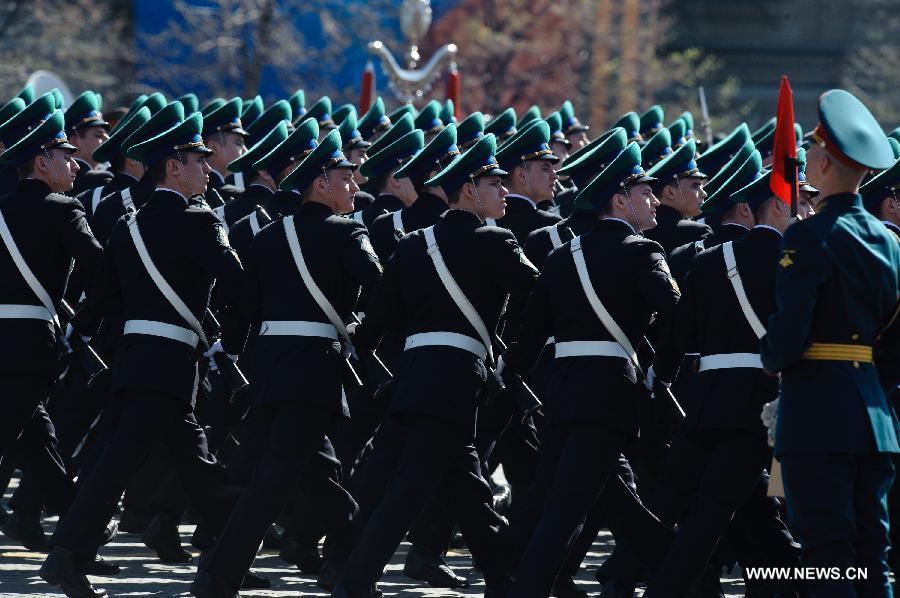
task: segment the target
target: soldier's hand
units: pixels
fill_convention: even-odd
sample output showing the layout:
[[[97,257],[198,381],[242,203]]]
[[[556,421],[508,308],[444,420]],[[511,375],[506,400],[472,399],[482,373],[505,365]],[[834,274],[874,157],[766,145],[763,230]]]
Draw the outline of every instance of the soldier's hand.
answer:
[[[218,366],[216,362],[216,354],[220,353],[226,356],[234,362],[238,361],[239,356],[226,353],[222,345],[221,340],[218,340],[202,355],[209,359],[210,364],[209,369],[214,372],[218,370]]]
[[[503,379],[502,373],[505,368],[505,363],[502,356],[500,356],[497,362],[496,367],[493,371],[492,374],[501,387],[505,386],[505,383]]]

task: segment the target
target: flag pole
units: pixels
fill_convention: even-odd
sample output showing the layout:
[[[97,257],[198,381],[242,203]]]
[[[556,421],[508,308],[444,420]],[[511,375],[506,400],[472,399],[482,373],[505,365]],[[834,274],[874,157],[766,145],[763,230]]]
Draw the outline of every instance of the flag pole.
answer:
[[[791,199],[790,206],[792,218],[796,218],[798,211],[798,183],[797,185],[799,162],[797,158],[789,156],[785,158],[785,172],[791,187]]]

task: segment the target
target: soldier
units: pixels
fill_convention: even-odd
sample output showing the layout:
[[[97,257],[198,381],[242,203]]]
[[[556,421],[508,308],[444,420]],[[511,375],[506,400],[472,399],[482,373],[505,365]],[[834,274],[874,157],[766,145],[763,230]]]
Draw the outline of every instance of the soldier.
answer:
[[[574,109],[570,101],[566,100],[562,105],[559,112],[562,122],[562,130],[570,144],[571,150],[576,151],[586,145],[589,141],[587,134],[590,127],[580,122],[574,115]]]
[[[507,208],[504,217],[496,222],[489,220],[488,225],[496,225],[511,230],[519,243],[524,245],[528,235],[531,231],[560,222],[560,218],[537,208],[537,202],[552,199],[557,178],[554,166],[559,161],[549,148],[550,133],[548,124],[543,121],[536,121],[512,137],[499,151],[497,157],[503,168],[509,173],[503,182],[509,191],[506,197]]]
[[[423,131],[426,143],[432,139],[444,128],[445,124],[440,118],[441,105],[436,101],[431,99],[422,109],[414,119],[414,127]]]
[[[391,121],[385,113],[384,103],[381,97],[377,97],[370,108],[358,121],[358,129],[363,139],[372,143],[376,141],[391,125]]]
[[[874,177],[860,189],[866,209],[877,218],[895,235],[900,239],[900,199],[898,199],[897,192],[900,187],[900,159],[893,166]]]
[[[338,128],[340,132],[342,143],[342,150],[350,161],[359,167],[353,172],[354,180],[359,188],[369,180],[359,172],[362,165],[367,159],[367,150],[372,144],[365,140],[358,126],[355,109],[352,109]],[[375,199],[371,194],[358,189],[354,197],[354,210],[359,211],[371,205]]]
[[[657,202],[649,183],[655,182],[640,167],[640,153],[636,143],[630,143],[578,197],[589,198],[602,219],[592,231],[567,243],[550,254],[522,317],[528,324],[497,366],[524,375],[530,370],[549,337],[554,337],[557,365],[553,371],[546,401],[548,426],[543,438],[541,460],[528,499],[529,505],[544,505],[516,523],[529,541],[519,564],[511,596],[547,596],[572,536],[600,495],[608,478],[617,486],[621,481],[615,476],[622,451],[638,434],[640,385],[633,346],[643,337],[654,311],[664,318],[673,312],[679,296],[677,284],[670,278],[661,247],[636,233],[654,227]],[[607,524],[614,530],[657,521],[644,510],[642,522],[631,516],[641,509],[634,497],[624,502],[621,492],[604,501],[610,510]],[[667,537],[664,529],[650,525],[641,539],[653,553]],[[627,516],[615,516],[615,511],[628,505],[633,512]],[[534,517],[540,513],[536,528],[528,535]],[[589,467],[593,475],[581,475]]]
[[[382,134],[366,148],[366,155],[367,159],[381,151],[408,133],[414,130],[413,119],[412,114],[405,114],[400,117]],[[378,191],[375,185],[375,181],[370,180],[360,173],[355,180],[366,179],[362,186],[364,191],[374,196]],[[360,218],[357,213],[362,211],[358,208],[352,217]]]
[[[861,102],[845,90],[829,90],[818,99],[818,121],[807,156],[807,178],[822,192],[816,216],[790,226],[784,237],[776,282],[776,312],[770,317],[766,334],[761,341],[761,360],[767,372],[782,372],[775,441],[775,455],[780,461],[791,529],[803,547],[801,565],[844,568],[856,566],[867,568],[867,579],[810,581],[813,595],[852,596],[856,595],[891,596],[887,562],[889,524],[885,498],[895,475],[890,453],[900,452],[897,418],[887,400],[872,362],[873,347],[878,341],[895,350],[900,344],[900,327],[896,326],[900,280],[900,247],[889,231],[864,209],[857,190],[868,169],[888,169],[894,162],[892,151],[875,119]]]
[[[516,122],[517,122],[515,110],[511,107],[506,109],[489,121],[484,127],[483,134],[494,134],[499,147],[517,133]]]
[[[376,194],[376,200],[366,208],[353,214],[351,218],[370,227],[378,216],[398,211],[413,204],[417,196],[411,180],[408,178],[396,179],[393,174],[407,161],[424,147],[424,135],[420,130],[415,129],[369,157],[361,168]]]
[[[298,89],[287,99],[290,105],[295,126],[305,119],[300,118],[306,114],[305,101],[305,93],[303,89]]]
[[[710,177],[715,177],[719,170],[731,160],[736,153],[738,153],[750,138],[750,133],[746,123],[741,123],[728,135],[718,142],[708,148],[698,156],[697,161],[698,167]]]
[[[294,131],[291,104],[286,100],[277,100],[251,123],[247,123],[243,121],[248,134],[245,143],[246,147],[252,148],[276,126],[280,121],[286,121],[288,133]],[[226,182],[242,189],[246,189],[247,184],[244,178],[244,172],[233,172],[226,177]],[[229,226],[233,225],[235,220],[230,221]]]
[[[672,452],[690,444],[687,459],[672,459],[683,467],[673,474],[673,487],[664,490],[682,494],[682,500],[697,495],[687,520],[682,522],[666,557],[650,581],[647,596],[686,597],[736,512],[752,500],[765,500],[766,484],[759,474],[771,460],[765,430],[758,416],[762,406],[778,396],[778,380],[765,374],[757,351],[759,338],[765,331],[763,323],[774,310],[774,286],[782,235],[790,223],[790,207],[771,193],[769,176],[754,172],[755,180],[730,195],[733,202],[744,204],[752,212],[755,226],[738,240],[729,241],[696,255],[683,286],[673,333],[660,343],[652,368],[660,380],[671,383],[685,353],[700,353],[694,394],[687,410],[685,438],[673,445]],[[792,566],[798,556],[792,547],[790,535],[777,520],[779,545],[766,545],[766,560],[755,565]],[[790,593],[790,587],[772,585],[766,591]],[[731,186],[727,182],[718,193]]]
[[[54,547],[41,568],[40,576],[52,586],[60,585],[69,596],[102,596],[77,567],[77,560],[96,553],[99,533],[112,516],[123,489],[134,470],[140,467],[161,440],[165,442],[184,486],[204,520],[217,527],[223,525],[235,496],[225,485],[219,468],[206,449],[206,438],[193,413],[197,383],[198,346],[206,340],[196,315],[205,313],[214,281],[226,297],[235,303],[242,266],[227,241],[218,219],[208,209],[191,207],[187,199],[205,191],[210,169],[205,160],[212,152],[202,144],[202,115],[195,113],[176,126],[129,149],[128,156],[146,163],[157,189],[137,215],[119,221],[113,231],[87,305],[72,322],[78,334],[93,334],[107,307],[121,300],[126,321],[113,372],[113,389],[121,409],[116,430],[96,465],[81,483],[74,503],[58,524],[51,541]],[[240,347],[225,347],[238,354]]]
[[[493,510],[491,491],[481,474],[479,459],[474,446],[475,420],[492,353],[489,331],[495,328],[508,293],[526,295],[537,273],[508,231],[483,225],[484,218],[501,218],[504,210],[502,176],[506,175],[494,158],[496,143],[493,135],[488,135],[425,184],[442,186],[451,207],[434,226],[405,236],[388,262],[383,282],[367,307],[365,321],[357,328],[355,338],[360,348],[373,348],[385,329],[401,330],[408,338],[397,374],[391,419],[405,430],[407,440],[386,492],[339,577],[332,596],[366,596],[418,513],[443,482],[453,495],[461,529],[484,574],[488,595],[503,596],[508,588],[508,577],[501,552],[499,533],[505,523]]]
[[[74,156],[79,166],[75,184],[68,194],[73,196],[77,195],[86,189],[108,184],[113,177],[112,173],[97,169],[98,164],[93,157],[93,152],[107,139],[109,126],[101,112],[101,97],[93,91],[86,91],[74,100],[65,113],[66,133],[71,144],[78,148]]]
[[[484,116],[481,112],[474,112],[461,121],[457,127],[457,145],[461,152],[466,150],[477,142],[484,134],[484,129],[485,125]]]
[[[771,168],[773,158],[774,142],[775,129],[773,129],[755,142],[755,146],[762,156],[764,168]],[[798,123],[794,123],[795,142],[799,145],[803,139],[803,132],[801,127]]]
[[[4,122],[0,123],[0,146],[5,150],[26,136],[30,131],[55,110],[56,102],[52,94],[48,93],[26,105],[22,99],[16,98],[4,108],[8,117]],[[15,166],[11,164],[0,165],[0,196],[12,191],[18,184],[19,178]]]
[[[661,127],[657,131],[641,148],[641,153],[642,167],[647,170],[668,156],[673,152],[671,145],[672,139],[670,132],[665,127]]]
[[[58,450],[54,427],[44,407],[58,373],[57,359],[64,343],[55,307],[61,299],[74,257],[80,269],[94,271],[103,250],[91,233],[79,202],[62,194],[72,189],[78,167],[71,156],[77,149],[66,141],[63,113],[55,111],[15,144],[10,144],[0,157],[0,162],[16,168],[21,181],[0,200],[0,266],[4,279],[0,328],[3,383],[6,409],[0,434],[0,456],[16,457],[20,466],[44,497],[50,510],[61,515],[68,510],[75,496],[75,485]],[[46,541],[38,521],[14,516],[4,525],[4,534],[32,549],[45,549]],[[87,556],[77,564],[83,566],[92,560]]]
[[[314,118],[319,126],[319,132],[320,140],[332,130],[336,129],[338,125],[334,121],[332,117],[332,104],[329,96],[321,96],[309,109],[303,113],[302,117],[304,120],[308,118]]]
[[[642,137],[646,140],[650,139],[663,128],[664,112],[661,106],[657,105],[652,105],[645,113],[640,116],[640,123],[639,130]]]
[[[229,202],[242,191],[233,185],[226,185],[227,166],[247,152],[246,141],[248,134],[244,129],[240,116],[243,101],[239,98],[234,98],[219,107],[203,115],[204,128],[202,134],[204,143],[214,152],[208,161],[211,171],[207,193],[210,203],[216,208],[216,212],[220,219],[224,218],[224,203]]]
[[[300,475],[329,531],[328,565],[339,569],[350,547],[356,503],[340,483],[340,468],[327,434],[337,420],[349,415],[342,385],[342,346],[348,338],[342,321],[353,311],[361,290],[364,301],[381,276],[381,268],[362,225],[337,215],[347,211],[356,189],[352,179],[353,166],[340,151],[340,134],[333,130],[279,186],[294,194],[294,204],[278,224],[267,227],[255,238],[248,263],[242,308],[251,322],[261,327],[250,369],[254,380],[260,381],[254,392],[254,407],[267,421],[268,447],[256,470],[253,483],[244,491],[214,549],[208,554],[190,588],[193,596],[235,596],[268,527],[290,497]]]
[[[516,129],[522,129],[526,125],[534,121],[542,119],[540,108],[536,105],[533,105],[524,112],[516,123]]]

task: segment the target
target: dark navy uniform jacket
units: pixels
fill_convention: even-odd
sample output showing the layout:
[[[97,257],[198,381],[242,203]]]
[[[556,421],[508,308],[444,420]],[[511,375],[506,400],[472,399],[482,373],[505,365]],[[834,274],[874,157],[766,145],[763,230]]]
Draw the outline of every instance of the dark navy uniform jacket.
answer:
[[[369,205],[362,209],[363,224],[367,227],[371,226],[375,219],[382,215],[401,210],[405,207],[401,199],[393,195],[387,194],[379,194]]]
[[[428,193],[423,193],[411,206],[400,209],[403,233],[396,232],[393,221],[393,213],[383,214],[374,220],[369,227],[369,231],[374,249],[383,263],[393,254],[400,236],[407,234],[435,224],[443,213],[447,211],[448,207],[447,203],[438,196]]]
[[[105,197],[115,192],[137,183],[137,179],[125,173],[115,173],[107,183],[97,186],[103,189],[100,193],[100,202]],[[90,187],[75,196],[82,203],[89,221],[93,223],[93,216],[95,212],[95,205],[93,199],[94,192],[97,187]],[[100,207],[98,201],[97,207]]]
[[[900,452],[897,418],[885,396],[875,367],[871,363],[835,360],[807,360],[801,356],[814,342],[872,347],[894,313],[900,296],[900,245],[883,224],[866,211],[858,194],[842,193],[821,199],[815,216],[789,226],[784,237],[776,280],[777,310],[771,317],[761,344],[762,363],[769,371],[782,373],[782,388],[778,411],[775,454],[871,454],[875,452]],[[898,337],[896,323],[880,341],[897,347]]]
[[[57,307],[64,293],[73,259],[87,272],[93,273],[104,250],[91,233],[80,202],[70,197],[55,193],[43,182],[33,179],[19,181],[13,192],[0,197],[0,207],[13,238],[26,263]],[[21,374],[26,373],[51,378],[56,374],[56,361],[59,354],[59,346],[54,324],[34,319],[0,319],[0,372]],[[27,305],[42,306],[41,302],[18,271],[4,245],[0,250],[0,304]]]
[[[478,334],[454,302],[441,281],[429,255],[423,230],[403,236],[385,268],[385,274],[366,310],[366,318],[357,330],[356,343],[360,348],[371,349],[385,330],[397,330],[405,336],[428,332],[453,332],[479,340]],[[527,296],[538,272],[527,259],[510,232],[498,227],[484,226],[477,216],[464,210],[450,209],[441,216],[433,230],[445,264],[491,333],[495,330],[508,295]],[[426,346],[403,352],[396,367],[392,411],[396,413],[419,413],[446,420],[474,435],[478,394],[486,381],[487,371],[484,363],[477,355],[462,349],[443,346]]]
[[[565,243],[578,235],[584,234],[593,228],[599,220],[595,210],[577,210],[558,224],[543,227],[529,233],[525,246],[525,251],[530,260],[541,270],[546,258],[554,248],[550,232],[550,228],[557,227],[561,241]]]
[[[582,248],[592,283],[601,301],[637,350],[654,311],[662,318],[671,318],[679,297],[678,287],[669,274],[662,248],[656,243],[635,234],[629,225],[620,220],[604,219],[581,238]],[[599,424],[633,435],[639,433],[639,399],[643,388],[637,381],[636,371],[629,360],[617,357],[589,356],[557,359],[547,390],[548,417],[557,421]],[[613,341],[590,305],[581,288],[569,242],[550,253],[523,314],[524,325],[519,341],[511,345],[503,359],[511,370],[526,376],[550,336],[557,341]]]
[[[88,163],[83,160],[75,158],[80,170],[76,174],[73,189],[65,194],[74,198],[86,190],[101,186],[105,186],[111,182],[114,176],[112,172],[92,168]],[[86,206],[87,209],[91,209]]]
[[[695,255],[690,271],[681,287],[682,294],[674,324],[674,333],[658,346],[654,366],[657,376],[663,380],[672,381],[684,353],[698,353],[702,356],[729,353],[758,353],[759,340],[744,315],[726,271],[722,246],[717,246]],[[691,395],[686,424],[686,430],[740,429],[761,435],[766,434],[760,418],[762,406],[778,397],[778,378],[765,373],[762,369],[734,368],[710,370],[697,373],[691,383]],[[774,287],[782,236],[772,228],[755,227],[742,238],[733,242],[735,257],[745,292],[756,315],[764,325],[775,309]]]
[[[271,200],[274,194],[269,188],[259,184],[251,184],[244,191],[234,195],[232,200],[217,210],[217,214],[224,217],[224,221],[229,232],[236,222],[252,213],[257,205],[263,206],[265,208]]]
[[[354,198],[354,210],[358,211],[363,209],[369,206],[375,201],[375,197],[371,194],[364,191],[360,190],[355,193]]]
[[[676,248],[682,245],[694,242],[711,236],[713,232],[709,226],[689,219],[684,219],[676,209],[666,205],[659,205],[656,210],[657,226],[645,232],[646,237],[659,243],[664,248],[667,256]]]
[[[381,266],[370,244],[365,227],[356,222],[335,214],[329,206],[316,202],[300,203],[299,194],[294,201],[277,207],[281,217],[293,215],[300,245],[312,278],[340,316],[347,322],[359,299],[365,302],[381,276]],[[340,342],[326,338],[313,337],[261,335],[256,338],[249,365],[255,404],[289,401],[307,404],[337,414],[348,415],[347,403],[342,391],[342,360]],[[263,321],[303,321],[329,323],[328,318],[307,289],[291,254],[284,228],[282,217],[260,231],[254,239],[246,265],[241,303],[244,314],[254,328],[251,332],[257,334]]]
[[[683,281],[689,270],[694,256],[705,250],[711,249],[729,241],[735,241],[743,237],[749,231],[746,227],[733,223],[725,223],[712,235],[701,240],[701,244],[698,248],[697,241],[687,243],[676,248],[669,254],[668,261],[673,276],[679,283]]]
[[[229,245],[219,219],[208,209],[191,205],[187,199],[172,191],[157,189],[136,215],[137,224],[149,254],[161,274],[198,320],[203,320],[214,282],[231,305],[236,305],[242,269],[237,256]],[[81,333],[90,334],[94,332],[107,309],[115,310],[120,303],[125,320],[150,320],[190,328],[165,298],[145,269],[123,218],[114,227],[92,288],[87,307],[78,314],[74,325]],[[197,359],[200,351],[176,340],[143,334],[125,334],[119,344],[113,375],[113,391],[140,389],[161,393],[193,403],[198,383]],[[236,318],[222,318],[226,329],[232,321],[236,329],[247,328]],[[228,353],[240,353],[244,339],[226,348]],[[229,338],[238,338],[233,332]]]
[[[237,252],[242,261],[250,259],[250,250],[255,234],[251,225],[250,213],[236,222],[228,231],[229,241],[232,246]],[[281,219],[285,213],[294,213],[301,200],[301,196],[297,193],[287,191],[277,190],[269,199],[264,207],[273,222]],[[263,223],[259,222],[259,226],[263,227]]]
[[[122,195],[124,187],[105,196],[100,202],[90,222],[93,230],[98,239],[105,245],[116,223],[126,212]],[[134,205],[134,209],[137,210],[144,206],[156,188],[146,175],[139,181],[132,181],[127,187],[130,192],[131,199]]]
[[[518,243],[524,247],[527,240],[528,234],[535,230],[560,222],[560,217],[538,209],[527,198],[509,194],[506,198],[507,205],[504,217],[496,221],[496,225],[512,231]]]
[[[241,194],[242,190],[238,187],[232,184],[228,184],[222,176],[217,171],[212,170],[209,175],[209,181],[207,194],[215,196],[217,194],[225,203],[229,203],[234,198]],[[214,201],[209,202],[214,204]]]

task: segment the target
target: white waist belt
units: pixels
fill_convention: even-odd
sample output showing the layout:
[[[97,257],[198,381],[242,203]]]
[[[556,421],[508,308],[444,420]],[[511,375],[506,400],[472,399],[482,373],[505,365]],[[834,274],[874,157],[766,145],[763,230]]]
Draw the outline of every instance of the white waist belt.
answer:
[[[618,343],[611,341],[567,341],[555,343],[555,358],[573,357],[596,356],[617,357],[625,359],[629,359],[629,355]]]
[[[34,319],[49,322],[53,322],[53,316],[44,306],[26,305],[5,304],[0,306],[0,319]]]
[[[199,338],[197,334],[189,329],[168,323],[146,320],[129,320],[125,322],[124,330],[124,334],[139,334],[155,336],[166,338],[187,344],[193,348],[196,348],[199,342]]]
[[[260,336],[286,336],[319,337],[328,338],[334,340],[338,340],[338,334],[336,329],[333,325],[319,322],[301,321],[263,321],[260,328]]]
[[[718,369],[743,368],[753,368],[762,369],[761,358],[759,354],[745,353],[729,353],[727,354],[718,354],[703,356],[700,358],[698,371],[702,371]]]
[[[427,332],[412,335],[406,338],[404,350],[408,350],[419,347],[430,346],[447,346],[469,351],[483,360],[487,357],[487,350],[481,342],[475,339],[462,334],[451,332]]]

